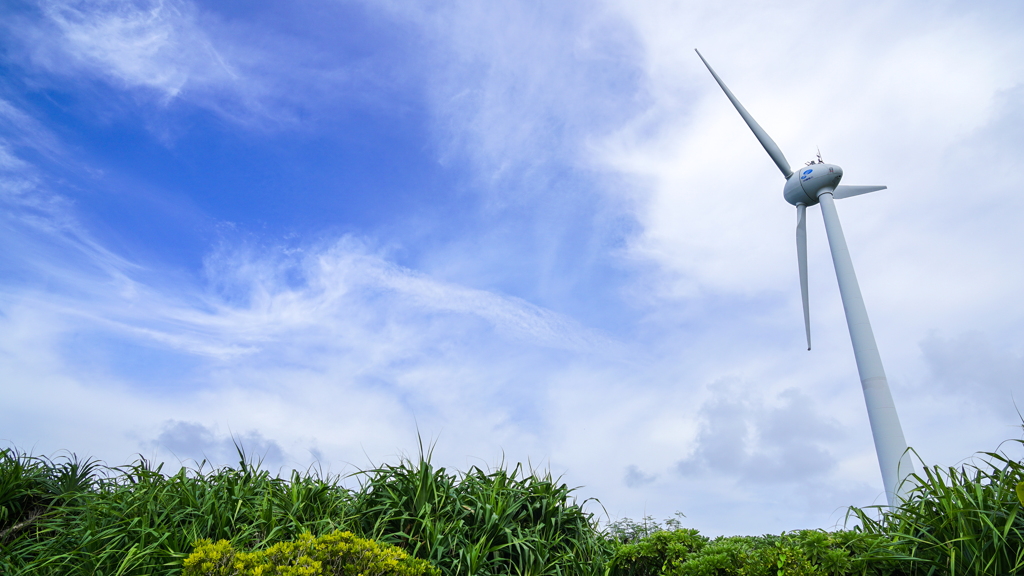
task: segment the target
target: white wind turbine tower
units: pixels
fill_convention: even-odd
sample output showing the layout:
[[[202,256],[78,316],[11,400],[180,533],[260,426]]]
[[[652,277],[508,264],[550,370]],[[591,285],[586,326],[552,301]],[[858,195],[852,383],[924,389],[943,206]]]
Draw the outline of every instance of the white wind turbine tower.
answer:
[[[785,200],[797,207],[797,251],[806,336],[810,351],[810,338],[805,215],[806,207],[820,204],[852,342],[888,503],[891,507],[898,504],[897,497],[904,499],[911,484],[904,481],[914,470],[907,452],[907,446],[888,384],[835,206],[834,200],[884,189],[887,186],[854,186],[838,185],[843,173],[839,166],[823,163],[819,153],[817,161],[794,173],[778,146],[748,113],[698,51],[699,56],[748,126],[786,178],[783,193]]]

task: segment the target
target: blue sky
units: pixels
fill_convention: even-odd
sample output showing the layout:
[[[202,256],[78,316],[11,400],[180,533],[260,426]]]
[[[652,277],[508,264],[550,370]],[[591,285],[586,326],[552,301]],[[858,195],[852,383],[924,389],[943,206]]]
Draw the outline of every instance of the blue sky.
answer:
[[[1021,302],[1024,201],[1017,174],[1024,149],[1022,11],[1016,3],[714,2],[304,2],[109,2],[7,2],[0,15],[0,440],[39,454],[65,449],[120,465],[139,453],[175,465],[190,458],[232,463],[231,436],[263,455],[271,469],[304,468],[317,459],[338,473],[415,453],[418,433],[435,441],[437,463],[459,469],[506,460],[548,467],[616,518],[686,514],[686,523],[709,534],[753,534],[842,523],[844,507],[885,501],[820,213],[808,210],[813,352],[805,351],[793,241],[794,210],[782,200],[779,174],[692,51],[697,46],[795,165],[821,154],[844,168],[847,184],[888,184],[887,191],[842,201],[838,207],[908,441],[928,463],[948,465],[1021,434],[1014,402],[1024,388],[1024,307]]]

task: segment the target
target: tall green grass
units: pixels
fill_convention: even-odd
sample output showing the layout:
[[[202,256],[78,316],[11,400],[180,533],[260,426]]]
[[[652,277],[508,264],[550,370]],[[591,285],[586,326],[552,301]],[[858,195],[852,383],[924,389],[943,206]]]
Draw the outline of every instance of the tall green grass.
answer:
[[[321,477],[315,470],[302,474],[294,472],[289,480],[274,477],[240,453],[239,468],[206,469],[204,464],[169,475],[143,458],[125,467],[107,468],[94,461],[81,462],[72,455],[56,461],[26,455],[13,450],[0,451],[0,547],[0,574],[174,574],[180,570],[180,564],[198,538],[225,539],[245,549],[293,538],[304,531],[327,532],[343,525],[352,495],[337,484],[337,478]]]
[[[889,556],[909,560],[925,574],[974,575],[1003,575],[1024,574],[1024,500],[1018,492],[1024,484],[1024,464],[997,452],[983,452],[976,458],[977,464],[966,464],[956,467],[923,466],[923,472],[910,477],[915,486],[910,492],[907,501],[890,512],[882,507],[851,508],[851,514],[857,518],[866,532],[885,535],[891,542],[886,551]]]
[[[610,555],[612,545],[597,528],[595,518],[574,501],[571,488],[555,479],[548,473],[538,474],[519,465],[511,469],[501,466],[491,472],[475,467],[464,473],[453,474],[431,465],[429,455],[421,450],[419,461],[404,460],[398,466],[385,466],[366,472],[352,511],[355,530],[367,537],[401,546],[415,556],[429,560],[447,574],[602,574],[605,559]]]
[[[142,458],[130,466],[110,468],[70,456],[52,461],[9,449],[0,451],[0,574],[150,575],[180,573],[181,564],[198,539],[227,540],[237,550],[254,550],[294,539],[306,531],[320,536],[340,529],[402,547],[413,556],[431,561],[446,574],[599,574],[612,546],[597,528],[595,519],[574,501],[573,489],[547,475],[505,466],[489,472],[475,467],[465,474],[452,474],[431,464],[429,451],[418,458],[357,473],[359,489],[345,489],[339,477],[322,475],[319,471],[293,472],[288,480],[272,476],[240,451],[238,468],[184,468],[169,475]]]

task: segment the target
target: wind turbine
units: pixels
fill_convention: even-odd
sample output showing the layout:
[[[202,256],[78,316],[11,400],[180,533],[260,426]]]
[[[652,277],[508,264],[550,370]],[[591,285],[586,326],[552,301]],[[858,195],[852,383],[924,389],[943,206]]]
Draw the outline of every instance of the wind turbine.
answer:
[[[836,209],[834,200],[886,189],[886,186],[857,186],[839,185],[843,172],[839,166],[822,162],[820,155],[797,172],[793,171],[780,149],[744,108],[698,51],[698,55],[753,133],[786,178],[783,194],[785,200],[797,207],[797,224],[796,233],[798,264],[806,335],[809,351],[811,347],[809,315],[805,207],[820,204],[864,395],[888,504],[892,508],[905,498],[911,484],[905,481],[914,469],[907,452],[907,445],[894,404]]]

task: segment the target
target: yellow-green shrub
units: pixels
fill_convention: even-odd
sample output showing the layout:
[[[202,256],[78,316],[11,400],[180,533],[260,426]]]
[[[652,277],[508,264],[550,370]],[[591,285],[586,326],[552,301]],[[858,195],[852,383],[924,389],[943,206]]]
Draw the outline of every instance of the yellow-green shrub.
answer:
[[[250,552],[237,552],[226,539],[214,543],[209,540],[201,540],[196,543],[193,553],[185,560],[183,576],[417,576],[440,576],[439,572],[428,562],[410,557],[398,547],[356,537],[350,532],[335,532],[315,538],[311,533],[302,534],[294,541],[278,543],[265,550]]]

